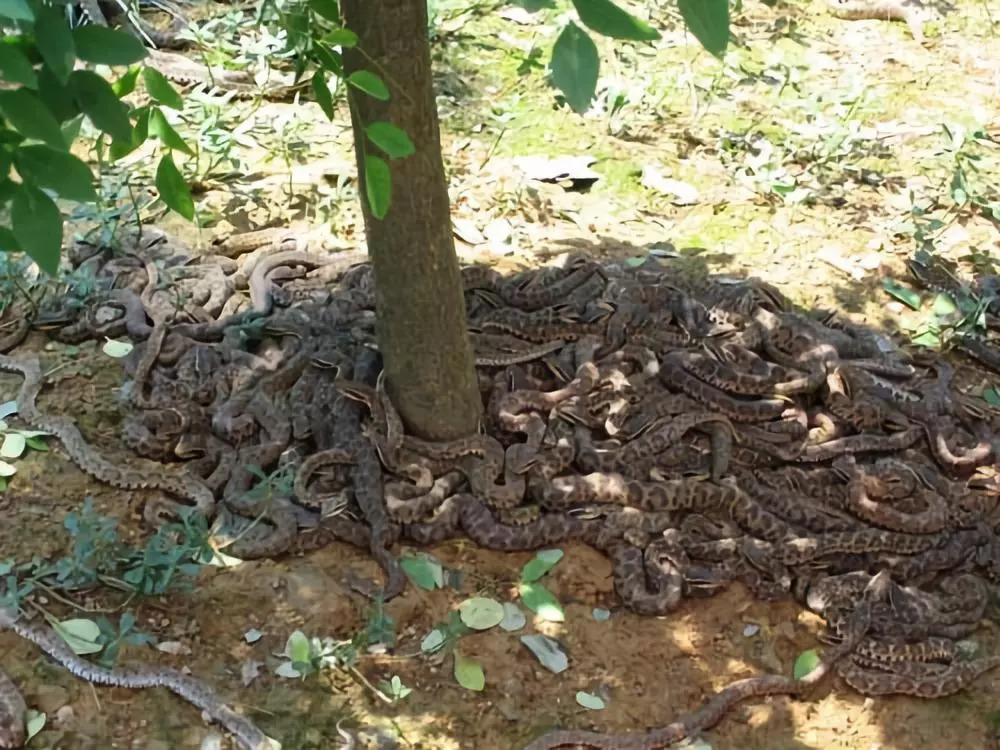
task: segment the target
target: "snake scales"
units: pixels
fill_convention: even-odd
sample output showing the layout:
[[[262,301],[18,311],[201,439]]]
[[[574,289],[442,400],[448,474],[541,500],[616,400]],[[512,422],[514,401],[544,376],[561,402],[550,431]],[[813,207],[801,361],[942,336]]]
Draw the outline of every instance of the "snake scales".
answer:
[[[70,418],[50,415],[35,404],[43,382],[38,361],[4,356],[0,367],[23,376],[18,404],[24,420],[56,434],[75,463],[104,482],[161,493],[147,502],[145,517],[152,523],[186,505],[216,518],[217,539],[244,558],[299,554],[336,540],[368,548],[387,574],[384,586],[354,582],[362,594],[392,598],[406,583],[392,549],[399,539],[426,545],[460,534],[494,550],[532,549],[576,538],[604,550],[613,561],[615,590],[625,606],[644,614],[669,614],[687,597],[706,596],[740,580],[761,598],[794,596],[826,619],[831,638],[853,643],[847,622],[876,570],[891,575],[888,599],[875,601],[862,645],[835,651],[835,671],[860,692],[934,697],[955,692],[995,664],[994,657],[965,661],[948,644],[971,633],[982,614],[983,587],[997,579],[996,484],[990,474],[997,440],[954,386],[948,363],[898,350],[875,333],[845,320],[795,311],[779,291],[757,280],[688,279],[657,263],[629,269],[572,255],[564,265],[505,277],[480,265],[462,269],[468,316],[486,412],[483,432],[449,443],[432,443],[408,434],[387,393],[374,334],[374,278],[363,256],[311,254],[293,233],[278,231],[220,240],[214,256],[188,257],[157,237],[134,239],[134,255],[116,258],[97,248],[78,248],[76,259],[108,284],[104,293],[79,305],[45,305],[29,323],[62,340],[124,335],[138,345],[124,364],[130,376],[124,441],[146,461],[110,462],[88,443]],[[686,735],[715,724],[735,701],[772,692],[792,692],[787,679],[768,675],[729,687],[684,726]],[[253,463],[268,472],[281,466],[295,477],[291,491],[261,507],[247,499]],[[675,729],[647,737],[572,740],[598,747],[658,747],[675,740]]]

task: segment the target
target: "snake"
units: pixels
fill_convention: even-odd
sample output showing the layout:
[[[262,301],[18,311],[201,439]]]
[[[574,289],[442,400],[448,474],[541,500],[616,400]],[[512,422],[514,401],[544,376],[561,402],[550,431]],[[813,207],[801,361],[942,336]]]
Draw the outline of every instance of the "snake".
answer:
[[[266,735],[248,718],[234,711],[219,699],[212,688],[199,681],[176,670],[164,667],[108,668],[97,666],[79,657],[65,641],[51,629],[26,622],[20,615],[0,607],[0,629],[9,630],[32,643],[72,674],[93,684],[135,689],[165,687],[194,706],[233,735],[245,750],[270,750],[272,744]],[[10,679],[0,668],[0,748],[18,748],[24,741],[24,701]]]
[[[221,238],[201,263],[175,262],[163,247],[113,271],[129,284],[79,308],[52,311],[40,326],[54,337],[123,336],[141,345],[123,364],[134,380],[125,442],[153,461],[113,464],[85,442],[71,419],[45,414],[34,403],[43,381],[38,361],[3,356],[0,368],[24,377],[18,401],[25,421],[55,433],[74,462],[104,482],[156,488],[216,519],[214,543],[245,559],[304,554],[337,541],[366,549],[385,572],[384,585],[352,580],[356,593],[388,600],[405,591],[406,581],[392,547],[401,539],[422,546],[462,535],[491,550],[530,550],[575,538],[604,552],[612,562],[614,590],[622,606],[646,615],[669,615],[688,598],[712,595],[739,579],[759,598],[801,597],[833,581],[842,593],[822,615],[842,640],[845,617],[872,577],[844,578],[870,568],[888,571],[896,582],[945,585],[954,571],[999,581],[988,469],[993,457],[991,435],[976,427],[975,409],[957,393],[946,363],[885,348],[872,333],[843,319],[796,310],[779,291],[759,280],[687,279],[665,268],[631,268],[574,255],[562,266],[504,276],[485,266],[466,266],[461,275],[485,412],[481,431],[439,443],[413,434],[391,401],[375,333],[374,274],[363,253],[308,253],[299,233],[278,229]],[[993,659],[923,661],[940,643],[902,650],[894,639],[951,638],[971,627],[953,616],[979,595],[973,586],[958,591],[956,609],[926,606],[915,616],[917,596],[892,583],[892,603],[876,601],[869,634],[856,653],[838,655],[835,667],[856,690],[932,697],[960,689],[996,664]],[[656,741],[716,724],[738,700],[790,689],[786,678],[769,675],[733,685]],[[225,282],[202,315],[195,303],[169,308],[174,288],[194,291],[191,269],[214,263]],[[263,507],[249,501],[250,463],[291,473],[290,489]],[[234,537],[224,526],[236,516],[254,517],[253,528]],[[175,472],[159,462],[185,461],[190,471]],[[633,737],[620,746],[646,747]],[[98,269],[113,262],[99,255]]]

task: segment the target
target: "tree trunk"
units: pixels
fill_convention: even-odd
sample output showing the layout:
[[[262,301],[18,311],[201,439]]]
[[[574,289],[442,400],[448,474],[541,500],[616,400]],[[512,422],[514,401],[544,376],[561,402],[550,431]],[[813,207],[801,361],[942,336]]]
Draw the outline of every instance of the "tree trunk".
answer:
[[[432,84],[426,0],[341,0],[344,24],[359,36],[358,50],[344,50],[345,75],[361,69],[377,73],[390,89],[389,101],[381,101],[348,86],[365,229],[376,281],[377,337],[383,357],[388,390],[406,425],[414,434],[428,439],[445,440],[468,435],[477,429],[482,407],[466,325],[465,308],[459,266],[452,235],[449,199],[441,152],[439,124]],[[366,197],[364,153],[385,157],[365,137],[364,125],[385,120],[406,131],[417,151],[406,158],[391,160],[392,200],[387,215],[381,220],[372,217]]]

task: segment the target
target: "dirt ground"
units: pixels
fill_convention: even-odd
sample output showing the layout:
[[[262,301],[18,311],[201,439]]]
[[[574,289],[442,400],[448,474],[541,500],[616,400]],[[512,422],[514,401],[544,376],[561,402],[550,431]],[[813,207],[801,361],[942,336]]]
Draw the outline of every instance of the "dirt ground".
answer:
[[[998,225],[953,203],[948,190],[959,167],[978,196],[998,207],[998,142],[948,139],[940,125],[1000,136],[1000,57],[996,53],[997,22],[985,3],[966,0],[927,27],[928,46],[917,45],[902,24],[834,21],[808,3],[751,4],[733,19],[736,43],[724,66],[710,58],[669,17],[663,42],[650,49],[599,41],[604,68],[599,104],[616,85],[626,104],[614,115],[603,109],[582,118],[555,107],[538,68],[516,72],[535,44],[547,50],[557,15],[501,16],[511,9],[441,2],[433,51],[460,256],[506,269],[541,263],[575,248],[610,257],[633,257],[661,247],[689,259],[693,270],[762,276],[802,303],[844,309],[870,324],[894,331],[907,325],[902,306],[880,291],[882,280],[926,239],[940,254],[1000,256]],[[287,749],[339,747],[338,724],[358,731],[363,746],[408,748],[517,748],[551,727],[633,731],[669,723],[735,679],[769,671],[790,674],[797,654],[818,644],[819,619],[790,602],[761,604],[738,584],[712,598],[687,602],[670,618],[642,618],[622,609],[614,598],[609,560],[588,547],[571,543],[544,582],[566,607],[565,623],[532,619],[517,633],[496,628],[460,639],[460,652],[481,662],[487,683],[480,693],[464,689],[454,680],[452,656],[421,656],[420,641],[469,595],[515,600],[519,571],[532,554],[500,554],[453,542],[427,551],[457,575],[457,586],[427,592],[413,585],[385,606],[399,640],[389,653],[362,654],[355,670],[327,670],[299,681],[275,676],[274,668],[290,632],[348,640],[364,628],[372,605],[341,583],[347,568],[375,578],[379,571],[364,552],[336,545],[306,557],[202,569],[193,592],[129,602],[141,628],[161,642],[181,643],[178,654],[128,646],[122,659],[181,667],[209,682]],[[220,223],[201,234],[171,216],[157,222],[197,247],[230,225],[245,229],[274,222],[310,227],[331,245],[357,246],[361,234],[346,118],[329,125],[315,105],[220,103],[193,95],[188,100],[186,137],[214,138],[189,126],[197,113],[218,116],[215,129],[234,138],[194,171],[204,187],[199,206]],[[935,701],[901,698],[867,700],[832,678],[805,702],[779,698],[739,707],[704,738],[716,750],[986,748],[998,745],[1000,672],[993,672],[959,695]],[[0,633],[0,661],[49,721],[30,747],[170,749],[229,746],[191,708],[164,690],[137,692],[91,687],[54,666],[31,645]],[[100,513],[120,519],[123,537],[144,532],[136,514],[143,498],[89,481],[53,443],[49,453],[29,452],[0,499],[2,558],[60,557],[68,551],[63,519],[89,495]],[[120,456],[119,365],[89,343],[69,352],[36,334],[16,354],[40,353],[45,364],[83,363],[43,392],[41,408],[74,416],[91,443]],[[525,156],[593,158],[574,185],[518,178],[511,164]],[[562,674],[548,672],[517,638],[530,631],[557,637],[571,660]],[[373,688],[397,675],[413,692],[391,706]],[[996,623],[987,621],[975,637],[985,654],[1000,648]],[[579,690],[602,696],[607,707],[588,711],[573,699]],[[122,601],[98,590],[83,603],[91,608]],[[38,601],[61,616],[77,616],[52,595]],[[3,377],[3,399],[13,398],[18,381]],[[140,153],[118,169],[142,174]],[[973,392],[989,384],[976,375],[966,380]],[[956,153],[976,152],[978,172]],[[595,620],[594,607],[612,610],[610,620]],[[264,666],[244,685],[250,661]],[[243,636],[254,629],[262,636],[251,644]]]

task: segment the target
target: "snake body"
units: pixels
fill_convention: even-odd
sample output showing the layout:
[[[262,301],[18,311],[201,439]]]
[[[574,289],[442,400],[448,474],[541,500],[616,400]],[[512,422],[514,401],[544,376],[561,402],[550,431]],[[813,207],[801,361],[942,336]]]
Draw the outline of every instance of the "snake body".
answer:
[[[154,669],[143,668],[135,669],[120,668],[110,669],[97,666],[79,657],[60,636],[50,629],[29,624],[8,610],[0,608],[0,629],[8,629],[35,645],[74,675],[91,683],[133,689],[165,687],[200,710],[231,733],[246,750],[269,750],[272,746],[266,735],[247,718],[235,712],[223,703],[208,686],[176,670],[162,667]],[[20,747],[12,743],[20,737],[23,743],[23,728],[20,735],[11,731],[13,727],[23,727],[24,700],[12,698],[10,690],[5,688],[7,677],[0,669],[0,699],[5,710],[0,727],[0,744],[10,736],[12,744],[0,747]]]
[[[612,560],[614,590],[623,605],[640,614],[669,614],[690,597],[709,595],[739,580],[761,599],[794,595],[825,618],[833,638],[853,643],[851,616],[877,569],[891,571],[890,600],[874,599],[863,645],[831,649],[830,662],[849,684],[869,694],[901,693],[931,697],[962,688],[997,662],[992,657],[964,663],[942,639],[965,638],[976,626],[982,578],[1000,579],[989,469],[996,441],[975,422],[944,364],[889,352],[865,329],[794,310],[776,289],[754,279],[732,283],[709,279],[682,281],[663,268],[625,269],[572,256],[565,266],[506,277],[482,266],[461,270],[485,411],[482,431],[444,443],[412,435],[389,397],[375,333],[374,276],[356,255],[307,254],[293,235],[278,231],[220,241],[217,272],[230,279],[208,313],[186,305],[170,310],[162,285],[190,289],[192,266],[163,257],[130,265],[121,288],[79,311],[54,314],[43,325],[54,334],[127,336],[137,343],[136,356],[123,364],[134,379],[126,435],[129,445],[158,461],[187,461],[184,474],[153,462],[113,464],[87,443],[70,419],[48,415],[35,404],[43,379],[38,361],[1,357],[0,368],[23,376],[18,402],[26,422],[56,434],[75,464],[115,486],[157,488],[217,520],[216,542],[245,559],[304,553],[338,540],[367,549],[385,573],[384,585],[354,579],[350,587],[366,596],[389,599],[405,590],[405,577],[392,549],[398,539],[429,545],[458,535],[497,550],[530,550],[576,538],[601,550]],[[652,736],[608,739],[569,733],[599,747],[658,747],[713,725],[739,700],[776,693],[800,694],[802,683],[769,674],[734,683],[694,714]],[[261,504],[246,494],[254,480],[249,464],[293,479]],[[121,672],[129,685],[167,684],[173,673],[144,668]],[[926,648],[899,649],[898,640],[926,642]],[[223,529],[252,518],[249,530]]]

